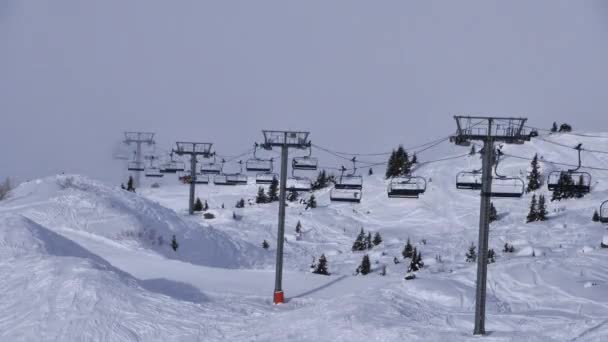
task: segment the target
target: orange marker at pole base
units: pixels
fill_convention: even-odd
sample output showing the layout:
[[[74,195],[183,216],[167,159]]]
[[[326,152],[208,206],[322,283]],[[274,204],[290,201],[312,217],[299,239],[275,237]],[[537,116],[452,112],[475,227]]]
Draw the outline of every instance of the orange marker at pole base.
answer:
[[[282,291],[276,291],[274,294],[274,304],[283,304],[284,302],[284,292]]]

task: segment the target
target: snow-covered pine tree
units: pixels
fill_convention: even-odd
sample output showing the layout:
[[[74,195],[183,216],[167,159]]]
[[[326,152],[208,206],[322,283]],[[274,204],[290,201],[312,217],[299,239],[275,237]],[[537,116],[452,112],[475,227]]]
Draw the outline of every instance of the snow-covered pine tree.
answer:
[[[493,249],[489,249],[488,252],[488,263],[495,263],[496,259],[495,251]]]
[[[401,176],[406,175],[410,173],[411,166],[411,162],[410,162],[408,153],[405,150],[402,145],[399,145],[399,146],[396,153],[396,161],[398,169],[398,174],[395,176]]]
[[[528,178],[527,192],[531,192],[536,190],[540,188],[542,184],[541,183],[541,179],[538,162],[538,156],[539,155],[535,154],[531,162],[531,171],[527,178]]]
[[[374,175],[372,174],[374,173],[372,168],[369,168],[368,172],[368,176]]]
[[[306,209],[311,208],[313,209],[317,207],[317,203],[314,194],[311,194],[311,195],[307,203]]]
[[[415,152],[412,156],[410,164],[416,164],[418,162],[416,153]]]
[[[540,195],[538,203],[536,213],[537,211],[537,218],[535,218],[539,221],[546,221],[547,219],[547,214],[548,214],[546,206],[546,201],[544,195]]]
[[[298,192],[296,190],[292,188],[293,189],[290,189],[288,194],[287,196],[287,200],[291,202],[294,202],[298,200],[299,196]]]
[[[419,255],[416,248],[414,248],[413,252],[413,256],[411,259],[410,264],[408,268],[408,273],[411,272],[415,272],[419,270],[420,268],[419,261],[418,259]]]
[[[176,252],[179,247],[179,245],[176,239],[176,237],[174,234],[172,237],[171,245],[172,249]]]
[[[259,187],[258,190],[258,192],[256,198],[256,203],[259,204],[267,203],[268,202],[268,198],[263,187]]]
[[[476,246],[472,243],[471,243],[465,256],[466,256],[466,262],[475,262],[477,259]]]
[[[134,181],[132,176],[129,176],[129,178],[127,184],[127,191],[134,192],[135,192]]]
[[[272,202],[280,200],[279,199],[279,182],[277,178],[273,177],[272,181],[269,187],[268,192],[267,198],[268,202]]]
[[[566,123],[562,123],[559,128],[559,132],[570,132],[572,131],[572,127],[571,125]]]
[[[269,248],[269,244],[264,238],[262,245],[262,246],[264,249],[268,249]]]
[[[514,246],[510,245],[509,243],[505,243],[503,250],[504,253],[513,253],[515,251]]]
[[[238,200],[235,206],[237,208],[244,208],[245,206],[245,201],[242,197],[239,201]]]
[[[370,273],[371,271],[371,263],[368,255],[366,254],[365,254],[362,259],[362,261],[359,267],[359,271],[362,275],[366,275]]]
[[[404,258],[412,258],[413,256],[413,251],[414,249],[412,245],[411,244],[409,236],[402,252],[403,259]]]
[[[393,260],[394,264],[399,264],[400,263],[398,258],[396,257],[395,256]]]
[[[558,127],[556,122],[553,122],[552,127],[550,131],[554,133],[558,131]]]
[[[366,249],[372,249],[374,245],[373,246],[372,240],[372,236],[370,231],[367,235],[364,242],[365,244]]]
[[[324,169],[318,172],[317,179],[313,182],[312,186],[312,190],[319,190],[327,187],[329,182],[328,183],[328,179],[326,171]]]
[[[193,207],[193,211],[198,212],[202,211],[203,209],[203,205],[200,199],[200,198],[197,197],[195,203]]]
[[[373,241],[372,241],[375,246],[379,245],[383,241],[381,236],[379,232],[376,232],[374,235]]]
[[[531,222],[539,220],[538,219],[537,204],[536,195],[534,194],[531,199],[530,205],[529,208],[529,212],[526,218],[527,223]]]
[[[352,251],[361,251],[366,249],[365,240],[365,238],[366,236],[363,228],[361,228],[360,232],[357,237],[352,247]]]
[[[328,272],[327,265],[327,260],[324,254],[322,254],[318,261],[314,270],[313,273],[318,274],[327,275],[331,274]]]
[[[594,222],[598,222],[600,221],[600,217],[598,212],[597,209],[594,212],[594,213],[592,217],[592,221]]]
[[[297,224],[296,225],[295,230],[296,234],[301,234],[302,232],[302,226],[300,221],[298,220]]]
[[[387,163],[387,166],[385,176],[386,179],[390,179],[390,178],[398,176],[399,170],[398,172],[399,166],[398,168],[397,161],[396,152],[394,149],[391,154]]]
[[[493,203],[493,202],[490,203],[490,207],[489,222],[491,223],[498,220],[497,210],[496,209]]]

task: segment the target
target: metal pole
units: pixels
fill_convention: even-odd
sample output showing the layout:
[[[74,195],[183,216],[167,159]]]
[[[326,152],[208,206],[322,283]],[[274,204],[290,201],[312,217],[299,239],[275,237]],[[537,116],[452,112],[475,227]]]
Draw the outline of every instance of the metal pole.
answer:
[[[192,153],[190,163],[191,161],[190,183],[189,204],[189,214],[193,216],[194,210],[194,198],[195,194],[196,174],[196,166],[197,162],[196,155],[195,153]]]
[[[482,163],[482,183],[480,213],[477,270],[476,299],[475,312],[475,322],[474,335],[485,335],[485,314],[486,294],[487,276],[488,254],[489,226],[489,215],[491,194],[492,178],[492,170],[493,150],[494,146],[492,137],[488,136],[484,143],[484,151]],[[488,129],[489,136],[492,129]]]
[[[136,163],[137,161],[138,168],[141,167],[141,162],[142,164],[141,157],[141,146],[142,142],[141,141],[137,141],[136,146],[136,155],[137,153],[136,159]],[[136,173],[135,183],[135,187],[139,187],[140,185],[140,177],[141,171],[138,170],[134,173]]]
[[[288,146],[284,142],[281,152],[281,170],[280,177],[279,200],[278,230],[277,239],[277,248],[275,282],[274,304],[279,304],[284,303],[284,294],[282,288],[283,249],[284,241],[285,212],[286,194],[287,171],[288,165]],[[285,136],[285,142],[287,141],[287,136]]]

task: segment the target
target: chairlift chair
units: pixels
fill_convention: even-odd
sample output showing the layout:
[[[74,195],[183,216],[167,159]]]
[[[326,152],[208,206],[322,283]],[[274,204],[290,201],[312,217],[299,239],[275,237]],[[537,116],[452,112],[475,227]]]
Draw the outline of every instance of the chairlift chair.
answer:
[[[311,147],[309,145],[309,152],[308,156],[298,157],[294,157],[292,160],[292,169],[297,170],[302,170],[313,171],[317,170],[318,166],[318,159],[315,157],[311,157],[312,151]]]
[[[481,190],[481,184],[482,180],[481,176],[481,170],[475,170],[471,171],[462,171],[456,174],[456,189],[475,190]]]
[[[203,174],[197,173],[196,177],[195,184],[209,184],[210,178],[209,180],[209,175],[205,174]]]
[[[600,222],[604,223],[608,223],[608,200],[602,203],[600,207]]]
[[[234,173],[236,174],[226,174],[226,182],[227,182],[233,185],[247,185],[248,183],[248,179],[247,175],[239,173]]]
[[[185,170],[185,163],[182,161],[178,161],[174,160],[173,156],[173,152],[171,152],[170,155],[170,160],[165,163],[161,165],[160,170],[161,173],[169,173],[173,174],[179,172],[181,172]]]
[[[330,201],[335,202],[343,202],[360,203],[361,199],[362,193],[361,189],[345,188],[341,188],[334,187],[330,192]]]
[[[591,177],[590,173],[582,171],[577,171],[582,167],[581,158],[582,144],[578,144],[575,148],[578,152],[578,164],[576,168],[567,170],[556,171],[550,172],[547,183],[549,191],[555,191],[561,185],[562,187],[567,186],[564,190],[585,193],[589,193],[590,191],[592,177]],[[564,185],[563,180],[560,185],[560,180],[565,177],[569,177],[572,182],[567,182],[572,185]]]
[[[202,174],[208,174],[217,175],[222,173],[223,162],[223,160],[221,164],[216,163],[215,153],[213,156],[213,162],[205,163],[201,163],[201,169],[200,169]]]
[[[294,177],[288,177],[286,186],[287,190],[294,191],[305,191],[307,192],[312,190],[312,183],[310,179],[305,177],[298,177],[292,176]]]
[[[259,147],[260,146],[255,142],[254,150],[253,154],[254,154],[253,158],[246,160],[246,171],[251,172],[271,172],[273,169],[273,158],[268,159],[264,159],[257,157],[256,152]]]
[[[228,182],[228,178],[226,174],[215,174],[213,178],[213,183],[216,185],[222,185],[220,186],[227,185],[236,185],[233,183]]]
[[[271,184],[274,178],[279,179],[279,176],[275,173],[269,172],[266,172],[262,173],[258,173],[256,176],[256,184]]]
[[[139,162],[133,161],[131,162],[129,162],[127,166],[128,171],[134,171],[138,172],[146,170],[143,162]]]
[[[161,170],[157,167],[149,167],[145,169],[145,177],[154,178],[160,178],[164,176],[164,174],[159,171]]]
[[[389,198],[419,198],[419,195],[424,193],[426,190],[426,179],[422,177],[416,176],[408,176],[402,177],[392,178],[389,184],[387,193]]]
[[[496,177],[492,177],[492,187],[490,195],[491,197],[502,198],[517,198],[522,197],[525,192],[525,182],[521,178],[517,177],[510,177],[498,174],[497,170],[500,160],[500,158],[503,154],[501,150],[497,148],[497,152],[496,161],[494,167],[494,173]]]
[[[341,169],[341,174],[339,178],[334,187],[336,189],[343,189],[362,190],[363,186],[363,180],[362,176],[356,174],[356,157],[352,157],[353,167],[353,172],[348,174],[343,173],[347,170],[343,165]]]

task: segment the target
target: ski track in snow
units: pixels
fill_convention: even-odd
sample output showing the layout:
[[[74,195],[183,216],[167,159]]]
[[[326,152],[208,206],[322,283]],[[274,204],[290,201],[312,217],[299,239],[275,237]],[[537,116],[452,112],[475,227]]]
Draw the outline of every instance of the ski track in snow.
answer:
[[[258,186],[227,187],[197,185],[197,195],[209,203],[214,220],[186,216],[187,187],[163,178],[160,189],[142,188],[135,195],[80,176],[57,176],[23,183],[0,206],[0,290],[3,295],[0,305],[0,341],[447,341],[478,341],[472,336],[476,264],[464,262],[464,255],[471,242],[477,244],[479,194],[454,188],[455,173],[480,167],[477,155],[418,167],[415,172],[429,179],[427,192],[418,199],[387,199],[385,182],[379,174],[364,177],[362,204],[329,203],[329,190],[315,192],[319,206],[311,211],[296,203],[287,207],[284,286],[289,303],[278,306],[272,305],[276,235],[277,203],[233,208],[237,200],[254,198]],[[590,221],[591,214],[608,195],[607,174],[594,171],[593,191],[582,199],[548,203],[549,221],[524,224],[531,193],[520,199],[493,199],[501,219],[490,226],[490,245],[497,253],[497,262],[488,266],[487,341],[603,341],[608,335],[608,250],[598,248],[606,227]],[[382,234],[383,243],[368,252],[374,272],[367,276],[352,275],[364,253],[349,250],[360,228]],[[524,145],[504,147],[506,153],[528,156],[538,153],[548,160],[572,163],[575,153],[536,139]],[[407,237],[422,252],[426,266],[412,282],[402,280],[408,263],[400,254]],[[592,150],[606,147],[608,140],[559,135],[549,139],[573,146],[579,141]],[[525,174],[530,162],[507,157],[501,163],[501,174]],[[313,275],[308,270],[312,259],[323,253],[328,257],[331,277]],[[585,153],[584,164],[608,166],[608,156]],[[297,220],[303,224],[303,239],[297,241],[294,230]],[[176,253],[168,245],[173,234],[181,245]],[[558,166],[541,162],[544,177]],[[516,253],[502,253],[504,242],[515,245]],[[461,154],[464,148],[450,147],[452,154]],[[383,277],[377,272],[385,264],[388,274]],[[271,244],[269,251],[261,248],[263,239]],[[536,192],[550,197],[546,187]],[[243,218],[234,221],[233,211]],[[393,256],[402,261],[395,266]]]

